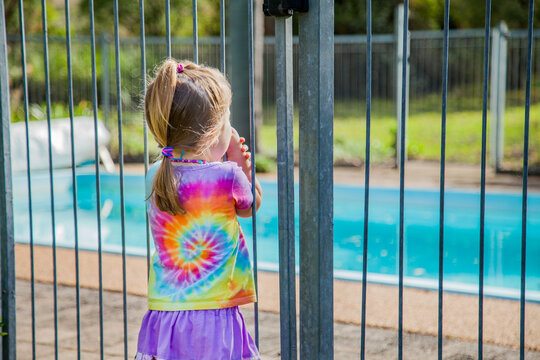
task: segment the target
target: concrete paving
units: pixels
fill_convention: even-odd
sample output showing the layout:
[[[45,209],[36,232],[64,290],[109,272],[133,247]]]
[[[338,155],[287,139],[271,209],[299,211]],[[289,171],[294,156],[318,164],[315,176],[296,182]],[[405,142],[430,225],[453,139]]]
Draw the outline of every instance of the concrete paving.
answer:
[[[54,303],[53,288],[51,284],[35,283],[35,294],[36,358],[45,360],[54,359]],[[103,351],[105,359],[124,359],[123,296],[120,292],[103,291]],[[77,359],[77,334],[75,288],[68,286],[58,286],[58,359]],[[81,289],[80,296],[81,336],[81,359],[100,359],[99,292],[91,289]],[[17,280],[17,359],[32,359],[31,312],[30,281]],[[367,359],[397,359],[397,331],[371,327],[367,329],[366,348]],[[279,314],[267,312],[259,312],[260,330],[260,351],[263,359],[280,359]],[[335,360],[358,359],[360,351],[360,326],[335,323],[334,328]],[[141,319],[146,310],[146,300],[143,296],[127,295],[127,341],[128,359],[132,359],[136,352],[137,337]],[[433,336],[404,333],[404,359],[437,359],[437,338]],[[444,339],[444,359],[476,359],[477,344],[472,342]],[[514,348],[485,344],[484,349],[485,359],[519,359],[519,351]],[[251,333],[253,334],[253,306],[246,306],[242,310]],[[527,360],[540,359],[540,352],[529,351],[526,356]]]

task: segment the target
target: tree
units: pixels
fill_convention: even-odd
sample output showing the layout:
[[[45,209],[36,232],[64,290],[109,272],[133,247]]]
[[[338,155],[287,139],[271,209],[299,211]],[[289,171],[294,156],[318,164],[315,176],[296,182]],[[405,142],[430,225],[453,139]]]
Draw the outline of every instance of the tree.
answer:
[[[175,0],[170,2],[170,26],[172,36],[191,36],[193,27],[192,10],[192,0]],[[219,0],[197,0],[198,20],[198,31],[200,36],[219,35],[220,28],[219,15]],[[161,36],[165,35],[165,1],[145,1],[145,34],[148,36]],[[130,1],[119,1],[119,17],[120,33],[124,36],[138,36],[140,29],[140,16],[138,2]],[[113,14],[113,2],[109,0],[94,0],[96,27],[97,32],[108,32],[112,33],[114,25],[112,14]],[[82,14],[88,13],[89,0],[83,0],[79,5],[79,12]],[[84,26],[88,28],[88,21]]]
[[[42,15],[41,0],[24,0],[24,22],[26,34],[42,33]],[[4,0],[6,24],[6,30],[9,35],[19,34],[20,25],[19,18],[19,0]],[[65,29],[64,18],[60,13],[58,8],[53,5],[48,5],[47,10],[48,32],[51,34],[65,34]]]

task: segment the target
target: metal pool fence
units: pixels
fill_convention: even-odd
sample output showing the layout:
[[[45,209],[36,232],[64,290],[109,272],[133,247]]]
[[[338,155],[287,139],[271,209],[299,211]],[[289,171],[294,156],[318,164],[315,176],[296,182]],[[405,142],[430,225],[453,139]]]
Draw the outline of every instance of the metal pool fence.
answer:
[[[334,68],[326,65],[334,63],[333,0],[311,0],[309,12],[299,14],[298,59],[298,102],[300,118],[300,290],[299,353],[301,359],[333,359],[333,144]],[[279,266],[281,342],[281,358],[297,359],[297,339],[294,248],[293,96],[294,88],[292,18],[276,18],[275,51],[275,93],[277,115],[279,214]],[[4,2],[0,3],[0,112],[2,123],[0,137],[0,211],[2,311],[3,332],[2,353],[5,359],[16,359],[16,335],[14,239],[10,137],[10,104],[7,44]],[[484,244],[486,147],[491,27],[491,1],[487,0],[485,10],[485,28],[483,32],[483,56],[477,59],[482,65],[481,103],[471,103],[482,110],[482,133],[479,260],[478,329],[478,359],[483,358]],[[446,120],[449,82],[449,48],[451,40],[449,28],[449,0],[444,0],[444,32],[438,37],[443,43],[439,68],[442,93],[440,187],[438,321],[438,359],[443,357],[443,280]],[[526,51],[523,168],[520,317],[520,360],[525,358],[525,291],[528,153],[533,37],[533,0],[529,0],[529,20],[525,46]],[[399,246],[398,359],[403,359],[403,280],[405,135],[408,77],[407,62],[401,61],[399,85],[399,163],[400,167]],[[55,358],[58,358],[58,324],[55,205],[51,132],[51,73],[50,69],[46,1],[42,0],[44,78],[48,132],[48,151],[53,263],[54,311]],[[368,231],[370,170],[370,130],[372,109],[375,45],[376,38],[372,34],[371,0],[367,0],[367,24],[365,46],[366,157],[364,212],[363,279],[367,276]],[[75,248],[77,328],[77,355],[81,357],[81,341],[77,187],[73,130],[74,106],[72,59],[69,3],[65,0],[67,75],[67,104],[69,108],[71,129],[71,172],[73,184],[73,213]],[[26,150],[29,217],[32,318],[32,355],[36,358],[36,347],[33,234],[29,139],[29,99],[23,1],[19,0],[21,66],[24,95],[24,119],[26,123]],[[122,231],[121,235],[122,255],[124,358],[128,357],[127,338],[125,212],[124,207],[123,116],[122,102],[117,102],[117,113]],[[99,143],[96,135],[94,142],[99,272],[99,310],[100,358],[104,359],[103,285],[101,237]],[[89,0],[91,87],[95,135],[98,127],[98,92],[94,1]],[[254,112],[253,1],[249,1],[249,57],[251,148],[255,148]],[[156,39],[146,39],[144,28],[144,0],[139,0],[141,33],[134,45],[140,49],[141,65],[137,76],[141,89],[145,88],[147,48]],[[119,34],[118,0],[114,0],[115,98],[122,99],[121,55]],[[408,0],[405,0],[399,50],[404,59],[416,57],[421,51],[412,38],[408,42]],[[221,35],[219,39],[219,67],[226,72],[224,3],[220,0]],[[362,282],[362,318],[360,354],[365,359],[367,281]],[[193,32],[192,55],[196,63],[201,55],[197,32],[197,1],[193,0]],[[164,5],[166,14],[166,56],[173,54],[170,27],[170,1],[166,0]],[[257,256],[256,215],[253,219],[253,255],[255,274],[257,278]],[[259,341],[258,308],[255,302],[255,339]],[[148,167],[147,131],[145,127],[145,171]],[[147,225],[147,247],[149,256],[150,243]]]
[[[505,133],[513,132],[505,121],[505,108],[519,106],[524,94],[527,40],[527,31],[507,29],[503,22],[492,28],[491,32],[489,109],[491,114],[490,126],[497,130],[491,132],[488,144],[490,165],[499,170],[519,167],[517,155],[505,148]],[[449,97],[448,112],[482,111],[482,89],[483,29],[449,30],[449,68],[448,89]],[[409,77],[407,85],[409,91],[408,112],[412,116],[427,112],[436,113],[441,107],[442,75],[443,31],[410,31]],[[334,94],[336,115],[365,111],[366,53],[366,35],[336,35],[334,41]],[[399,116],[399,91],[401,79],[397,76],[401,51],[396,40],[400,35],[400,30],[393,34],[375,34],[372,39],[373,70],[372,111],[375,116]],[[98,108],[101,117],[110,128],[115,126],[115,115],[118,102],[116,91],[114,37],[105,32],[96,37]],[[128,65],[142,63],[140,51],[141,37],[120,37],[120,57],[124,63],[120,72],[122,87],[122,105],[127,125],[141,119],[137,116],[143,87],[138,69]],[[85,111],[93,101],[92,77],[86,69],[91,68],[91,50],[90,37],[79,35],[72,38],[73,69],[71,93],[74,105],[80,111]],[[262,123],[274,124],[276,115],[276,42],[274,37],[265,37],[263,49]],[[67,83],[66,38],[58,35],[48,36],[50,65],[57,70],[49,75],[51,83]],[[44,74],[30,69],[27,86],[28,100],[33,118],[45,116],[42,104],[46,90]],[[222,46],[220,37],[200,37],[197,55],[201,62],[214,67],[221,67]],[[167,38],[153,36],[144,38],[145,61],[153,65],[167,55]],[[43,37],[29,34],[26,38],[26,52],[31,69],[40,69],[43,57]],[[64,104],[70,90],[66,87],[58,86],[50,89],[49,95],[57,117],[69,117],[69,108]],[[173,54],[179,59],[195,57],[191,37],[172,38],[170,46]],[[20,36],[8,34],[9,53],[8,58],[10,64],[21,64]],[[23,88],[22,69],[12,66],[10,73],[10,89],[16,92]],[[19,120],[24,120],[24,101],[16,101],[13,111]],[[298,70],[298,37],[293,37],[293,68]],[[533,79],[540,79],[539,56],[535,56],[531,75]],[[293,98],[298,99],[298,71],[293,70]],[[540,99],[538,85],[531,88],[531,103],[537,103]],[[533,48],[539,49],[540,33],[534,32]],[[126,160],[141,157],[138,152],[132,154],[128,152]],[[398,154],[399,141],[395,141],[394,150]],[[226,47],[230,48],[230,40],[226,40]],[[532,151],[539,151],[533,146]]]
[[[519,167],[517,155],[505,148],[505,134],[512,131],[505,122],[505,108],[520,106],[526,84],[527,34],[525,30],[509,30],[504,23],[498,23],[491,31],[489,111],[492,115],[489,123],[496,131],[491,132],[488,143],[490,165],[499,170]],[[482,69],[484,29],[479,29],[449,30],[449,43],[448,112],[482,111]],[[409,94],[407,112],[412,115],[438,112],[441,106],[443,37],[443,31],[410,31],[409,78],[406,86]],[[351,112],[365,112],[365,96],[367,39],[365,35],[336,35],[334,41],[334,94],[336,114],[350,116]],[[395,34],[377,34],[372,36],[372,73],[374,77],[371,108],[374,116],[399,116],[401,80],[399,76],[401,26],[396,26]],[[70,46],[73,61],[72,88],[60,86],[49,89],[50,100],[55,110],[55,117],[69,117],[69,109],[65,104],[70,92],[76,109],[86,112],[93,102],[92,75],[87,71],[91,66],[91,47],[90,36],[73,36]],[[115,68],[115,38],[106,32],[95,37],[95,50],[98,61],[97,68],[98,108],[101,117],[109,127],[114,127],[117,103]],[[138,113],[143,86],[138,68],[130,65],[142,63],[140,37],[121,37],[119,46],[121,62],[122,106],[126,125],[140,120]],[[274,37],[265,37],[263,46],[262,103],[262,122],[272,125],[275,121],[276,111],[276,59],[277,44]],[[191,37],[172,37],[170,42],[171,52],[178,58],[193,58],[196,54],[201,63],[220,68],[222,61],[222,47],[220,37],[202,37],[198,39],[198,49],[195,55]],[[66,38],[58,35],[48,36],[50,66],[57,69],[49,74],[51,83],[67,83]],[[45,111],[41,105],[46,97],[45,73],[31,70],[26,86],[32,117],[45,117]],[[144,38],[145,62],[156,65],[167,53],[167,38],[152,36]],[[37,35],[30,35],[25,38],[27,59],[30,69],[41,69],[43,57],[43,38]],[[9,53],[8,60],[11,64],[21,64],[20,36],[8,34]],[[298,36],[293,38],[293,99],[298,99]],[[10,88],[17,93],[24,87],[21,68],[12,66],[10,73]],[[539,56],[534,56],[531,76],[535,85],[540,77]],[[23,120],[25,108],[23,101],[16,101],[13,111],[19,120]],[[531,103],[540,101],[538,85],[531,88]],[[540,50],[540,32],[534,32],[533,49]],[[137,150],[135,155],[128,151],[127,160],[142,158]],[[398,154],[399,141],[395,141],[395,153]],[[226,47],[230,49],[230,41],[226,40]],[[249,106],[247,97],[243,106]],[[224,70],[230,72],[230,67]]]
[[[452,95],[449,111],[481,110],[482,83],[483,29],[450,30],[449,91]],[[410,112],[438,111],[440,107],[440,95],[442,88],[442,73],[443,31],[410,31],[410,46],[413,51],[409,56],[411,100]],[[366,97],[365,81],[366,35],[336,35],[334,45],[335,100],[339,103],[355,102]],[[502,41],[506,44],[503,54],[498,48],[492,49],[491,58],[501,58],[499,67],[504,65],[505,72],[492,72],[490,83],[499,84],[496,78],[504,75],[505,91],[509,92],[505,102],[506,106],[517,106],[525,85],[527,34],[524,30],[508,30],[502,22],[492,28],[492,42]],[[396,77],[396,34],[375,34],[372,39],[373,71],[375,78],[372,97],[378,101],[371,109],[380,115],[395,107],[395,91],[400,82]],[[98,101],[104,119],[109,119],[111,108],[116,107],[114,39],[109,33],[101,33],[96,38],[96,51],[99,59],[98,74]],[[75,104],[92,101],[92,80],[90,74],[81,70],[90,67],[90,36],[72,36],[71,50],[74,55],[73,96]],[[264,40],[263,99],[266,111],[263,118],[271,123],[274,119],[276,69],[275,65],[276,49],[275,37],[266,36]],[[131,111],[137,111],[141,90],[140,74],[131,67],[125,65],[121,70],[123,97],[123,107]],[[66,38],[58,35],[51,35],[48,39],[51,64],[58,70],[50,74],[52,82],[66,82],[67,71],[65,62]],[[200,62],[215,67],[221,67],[221,46],[219,37],[200,37],[198,55]],[[167,53],[166,38],[152,36],[145,38],[146,61],[151,64],[159,62]],[[140,37],[120,37],[121,59],[130,59],[130,63],[140,63]],[[45,96],[44,74],[34,72],[28,82],[29,103],[41,103]],[[179,59],[194,57],[192,39],[185,37],[171,37],[171,51]],[[32,54],[30,61],[35,67],[43,57],[43,38],[37,35],[28,35],[26,39],[27,53]],[[21,60],[19,36],[8,33],[9,62],[19,64]],[[59,87],[51,89],[51,102],[63,104],[68,96],[68,88]],[[11,70],[11,88],[19,88],[22,84],[21,71]],[[293,36],[293,68],[298,69],[298,36]],[[537,55],[532,70],[532,78],[540,78]],[[540,101],[540,93],[533,87],[531,97],[533,103]],[[533,40],[535,50],[539,50],[540,32],[535,32]],[[293,74],[295,96],[298,96],[298,72]],[[461,66],[466,60],[470,66]]]

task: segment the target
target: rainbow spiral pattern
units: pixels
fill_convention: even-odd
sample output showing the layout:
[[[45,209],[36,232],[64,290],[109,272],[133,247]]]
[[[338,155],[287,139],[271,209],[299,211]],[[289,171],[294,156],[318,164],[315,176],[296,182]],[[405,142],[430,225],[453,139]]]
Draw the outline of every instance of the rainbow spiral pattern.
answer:
[[[186,211],[184,215],[172,215],[161,211],[151,202],[148,212],[156,250],[153,256],[149,284],[149,308],[153,310],[187,310],[225,308],[256,301],[254,288],[253,275],[245,240],[236,217],[235,200],[232,194],[232,190],[235,173],[225,163],[203,169],[183,171],[179,192],[180,200]],[[250,189],[246,189],[246,196],[250,196]]]

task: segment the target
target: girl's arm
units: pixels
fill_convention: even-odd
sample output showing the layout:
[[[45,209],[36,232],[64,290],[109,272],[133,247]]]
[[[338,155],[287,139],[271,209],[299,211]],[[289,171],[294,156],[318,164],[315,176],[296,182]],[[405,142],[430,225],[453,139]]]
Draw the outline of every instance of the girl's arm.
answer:
[[[262,202],[262,190],[260,185],[257,178],[256,180],[255,178],[255,193],[256,197],[255,201],[256,207],[256,212],[259,209]],[[253,206],[250,206],[252,207],[243,210],[239,210],[239,209],[236,210],[237,216],[242,217],[248,217],[252,216],[252,210]],[[251,183],[251,181],[250,176],[247,177],[249,178]]]
[[[253,184],[251,177],[251,159],[250,161],[251,154],[247,150],[247,146],[243,144],[245,140],[244,138],[240,138],[236,130],[233,127],[231,140],[227,152],[227,159],[235,162],[241,167],[249,182]],[[257,212],[262,202],[262,189],[257,179],[255,179],[255,197],[254,201],[256,210]],[[249,208],[245,209],[237,209],[236,212],[239,217],[251,217],[253,205]]]

